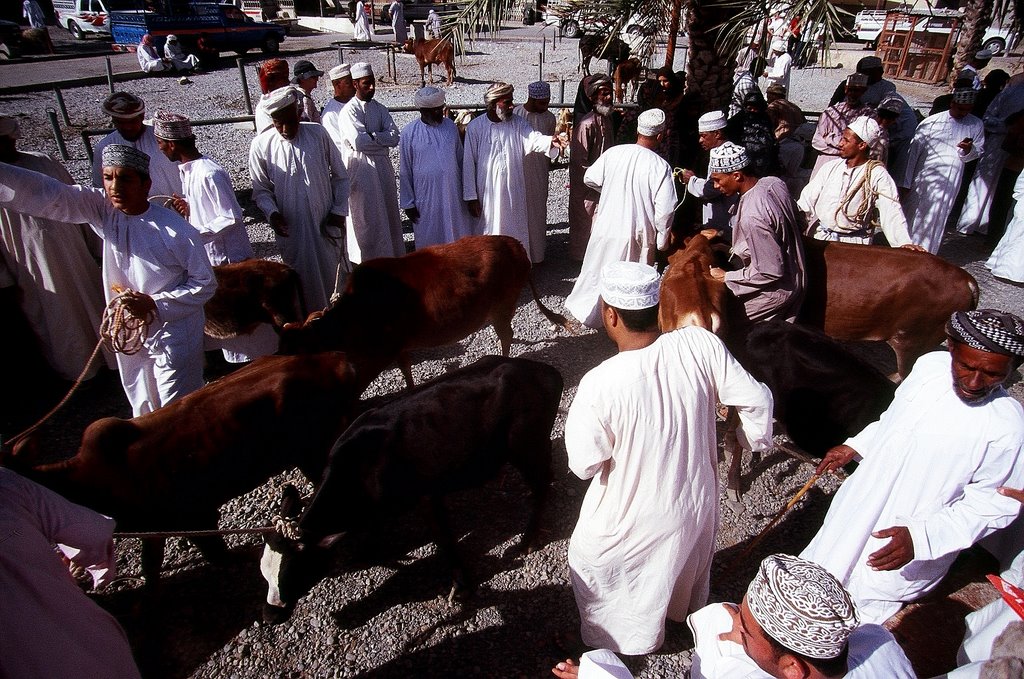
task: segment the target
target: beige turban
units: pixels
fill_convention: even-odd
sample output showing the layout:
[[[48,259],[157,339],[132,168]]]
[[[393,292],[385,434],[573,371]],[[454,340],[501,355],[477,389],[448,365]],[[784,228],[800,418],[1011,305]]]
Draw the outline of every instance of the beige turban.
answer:
[[[489,86],[485,95],[485,103],[489,105],[510,95],[513,93],[514,89],[512,85],[504,82],[496,82]]]

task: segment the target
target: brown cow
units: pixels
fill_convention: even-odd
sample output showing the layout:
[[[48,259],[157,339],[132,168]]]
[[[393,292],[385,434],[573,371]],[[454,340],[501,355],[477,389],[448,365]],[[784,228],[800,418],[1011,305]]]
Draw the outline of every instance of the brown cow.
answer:
[[[359,396],[384,366],[350,360],[336,352],[313,355],[265,357],[163,408],[133,419],[103,418],[88,426],[76,456],[61,462],[32,467],[32,461],[17,455],[3,461],[9,466],[78,503],[114,517],[121,531],[176,531],[217,528],[218,507],[261,484],[274,474],[298,466],[311,481],[319,480],[332,445],[356,413]],[[150,586],[157,582],[164,548],[163,539],[144,540],[142,570]],[[226,546],[219,538],[194,540],[208,557],[223,556]]]
[[[297,273],[287,265],[274,261],[258,259],[249,259],[241,262],[213,267],[217,282],[217,292],[204,306],[206,316],[205,333],[213,338],[224,339],[252,333],[260,323],[269,323],[277,330],[282,329],[286,323],[299,321],[301,317],[300,284]]]
[[[406,53],[414,54],[419,65],[421,77],[421,84],[425,84],[424,69],[429,73],[431,83],[433,82],[432,65],[437,64],[445,66],[447,73],[447,85],[452,86],[456,72],[454,57],[454,48],[450,40],[446,38],[426,40],[409,38],[402,47]]]
[[[804,238],[807,270],[807,293],[797,322],[818,329],[837,340],[885,340],[896,354],[898,377],[906,377],[919,356],[937,346],[945,336],[945,325],[952,312],[975,308],[978,301],[978,285],[970,274],[934,255],[898,248],[825,242]],[[713,256],[710,245],[702,236],[696,236],[688,243],[687,248],[670,256],[670,268],[663,280],[659,323],[663,332],[690,324],[713,329],[733,347],[744,338],[729,338],[728,320],[733,297],[724,293],[724,285],[711,278],[708,269]],[[727,435],[727,454],[732,456],[727,488],[731,499],[739,499],[739,448],[732,444],[734,437]]]
[[[579,39],[580,61],[580,67],[585,75],[590,75],[590,63],[592,58],[608,60],[609,65],[609,71],[613,70],[617,65],[630,57],[630,47],[618,37],[610,37],[600,34],[588,34]]]
[[[550,322],[568,328],[566,319],[546,308],[538,298],[530,273],[531,263],[520,241],[507,236],[469,236],[450,244],[427,247],[397,258],[379,258],[366,261],[355,267],[340,299],[321,314],[314,314],[301,326],[287,326],[282,334],[281,353],[340,349],[356,355],[376,356],[384,362],[397,361],[408,385],[413,385],[409,350],[447,345],[459,341],[489,323],[493,324],[500,341],[503,357],[508,355],[513,336],[511,323],[521,289],[528,283],[537,305]]]
[[[629,100],[634,101],[639,87],[640,77],[643,71],[643,66],[639,59],[631,57],[619,63],[615,68],[613,77],[615,100],[623,103],[625,94],[625,86],[629,85]]]

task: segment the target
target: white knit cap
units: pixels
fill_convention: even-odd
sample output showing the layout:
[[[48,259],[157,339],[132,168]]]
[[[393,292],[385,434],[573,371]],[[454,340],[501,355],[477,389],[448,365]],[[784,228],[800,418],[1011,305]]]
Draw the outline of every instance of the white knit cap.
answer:
[[[528,89],[528,97],[534,99],[550,99],[551,95],[551,89],[549,83],[542,81],[536,81],[529,84]]]
[[[354,80],[366,77],[374,76],[371,65],[366,62],[358,62],[351,65],[351,75]]]
[[[444,107],[446,100],[444,91],[436,87],[427,86],[418,90],[415,95],[415,105],[417,109],[430,109]]]
[[[266,111],[271,114],[283,110],[289,105],[293,105],[297,102],[296,93],[294,87],[290,85],[286,85],[271,92],[266,95],[263,100],[263,106]]]
[[[970,87],[966,87],[962,88],[953,89],[952,98],[952,102],[960,104],[974,104],[976,101],[977,91]]]
[[[666,117],[664,111],[659,108],[652,108],[640,114],[637,120],[637,135],[652,137],[665,130],[666,125]]]
[[[351,68],[349,64],[340,64],[330,69],[328,73],[330,80],[332,81],[351,76]]]
[[[0,116],[0,137],[9,137],[13,139],[16,139],[20,138],[20,126],[17,118],[10,116]]]
[[[727,142],[719,146],[710,150],[709,172],[713,173],[716,172],[724,173],[738,171],[748,166],[750,161],[745,148],[737,145],[731,142]]]
[[[607,264],[601,272],[600,295],[609,306],[625,310],[637,310],[649,308],[658,304],[660,296],[660,278],[655,268],[639,262],[620,261]]]
[[[726,128],[727,124],[727,120],[725,114],[720,110],[706,113],[700,116],[698,120],[698,132],[707,132],[714,131]]]
[[[776,554],[764,559],[747,592],[747,604],[752,615],[763,631],[787,649],[812,658],[829,659],[839,656],[846,646],[850,635],[858,625],[858,617],[851,597],[838,580],[819,565],[790,555]]]
[[[852,131],[864,142],[870,146],[874,144],[877,140],[880,134],[880,127],[874,119],[866,116],[860,116],[849,124],[848,128]]]

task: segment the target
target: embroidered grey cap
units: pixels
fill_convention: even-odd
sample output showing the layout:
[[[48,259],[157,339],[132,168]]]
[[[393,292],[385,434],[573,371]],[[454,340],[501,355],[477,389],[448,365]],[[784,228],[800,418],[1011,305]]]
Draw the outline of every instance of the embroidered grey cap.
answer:
[[[947,324],[947,334],[953,339],[979,350],[1016,357],[1024,357],[1024,321],[1014,314],[993,309],[954,312]]]
[[[738,171],[748,166],[750,161],[745,148],[737,145],[731,142],[727,142],[719,146],[710,150],[710,155],[709,172],[719,172],[724,173]]]
[[[103,167],[125,167],[134,169],[143,174],[149,174],[150,156],[132,146],[121,144],[110,144],[103,149],[101,163]]]

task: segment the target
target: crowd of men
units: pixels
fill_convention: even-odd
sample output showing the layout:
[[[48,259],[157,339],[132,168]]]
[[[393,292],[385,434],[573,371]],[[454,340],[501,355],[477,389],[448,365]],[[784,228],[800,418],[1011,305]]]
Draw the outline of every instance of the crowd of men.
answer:
[[[445,91],[425,86],[414,95],[418,117],[401,129],[376,97],[376,78],[369,63],[341,64],[327,71],[332,97],[321,109],[314,99],[322,72],[309,61],[268,60],[260,66],[260,97],[248,159],[254,202],[272,229],[283,260],[299,274],[305,311],[323,310],[340,290],[354,262],[406,253],[401,212],[411,223],[416,247],[447,243],[472,234],[509,235],[519,240],[535,265],[545,261],[549,170],[560,149],[570,147],[569,257],[582,267],[564,307],[582,324],[605,330],[619,352],[583,376],[568,414],[564,436],[571,471],[591,481],[567,555],[585,645],[631,655],[655,652],[663,643],[666,620],[689,621],[697,645],[693,676],[914,676],[904,653],[880,623],[935,587],[960,551],[1011,523],[1020,511],[1013,492],[1024,485],[1024,410],[1001,386],[1024,359],[1024,321],[993,309],[956,313],[947,325],[949,351],[923,356],[880,419],[826,456],[817,471],[826,474],[856,459],[861,466],[839,491],[820,531],[799,557],[775,554],[764,561],[740,604],[707,604],[718,517],[715,418],[718,403],[737,408],[741,443],[752,451],[772,446],[772,394],[739,364],[717,336],[696,327],[660,334],[658,254],[698,231],[727,244],[729,262],[706,271],[735,297],[743,324],[795,319],[808,284],[802,237],[938,251],[968,164],[979,158],[964,211],[988,212],[1021,156],[1015,143],[1024,113],[1024,83],[1012,83],[992,98],[984,121],[971,114],[982,88],[976,72],[957,81],[945,109],[919,122],[873,56],[862,59],[808,137],[818,156],[811,169],[795,136],[807,123],[787,98],[792,55],[777,42],[769,75],[771,102],[760,95],[755,67],[737,70],[736,97],[728,110],[695,111],[675,74],[661,72],[641,89],[641,110],[628,122],[612,110],[609,77],[589,75],[581,84],[582,109],[571,139],[556,135],[547,82],[531,83],[525,103],[516,107],[514,86],[500,81],[487,87],[483,112],[461,132],[445,115]],[[130,317],[147,320],[139,351],[113,355],[134,415],[145,414],[203,386],[203,305],[216,290],[212,267],[253,257],[231,178],[198,141],[187,115],[165,109],[145,122],[145,103],[128,92],[117,92],[102,103],[116,130],[96,146],[92,188],[74,184],[58,162],[16,150],[17,120],[0,117],[0,209],[7,269],[24,292],[22,305],[55,369],[70,379],[94,343],[103,305],[120,303]],[[276,337],[258,332],[224,348],[226,360],[240,363],[276,350]],[[988,265],[1012,278],[1024,265],[1020,243],[1000,244]],[[616,660],[589,654],[582,665],[559,663],[554,674],[565,677]],[[1020,240],[1024,216],[1015,212],[1002,240]],[[699,205],[690,227],[678,208],[687,194]],[[22,498],[38,492],[16,479],[0,476]],[[44,244],[59,231],[59,262]],[[988,130],[1011,141],[993,150]],[[635,126],[635,136],[622,141],[623,125]],[[398,147],[398,185],[391,156]]]

